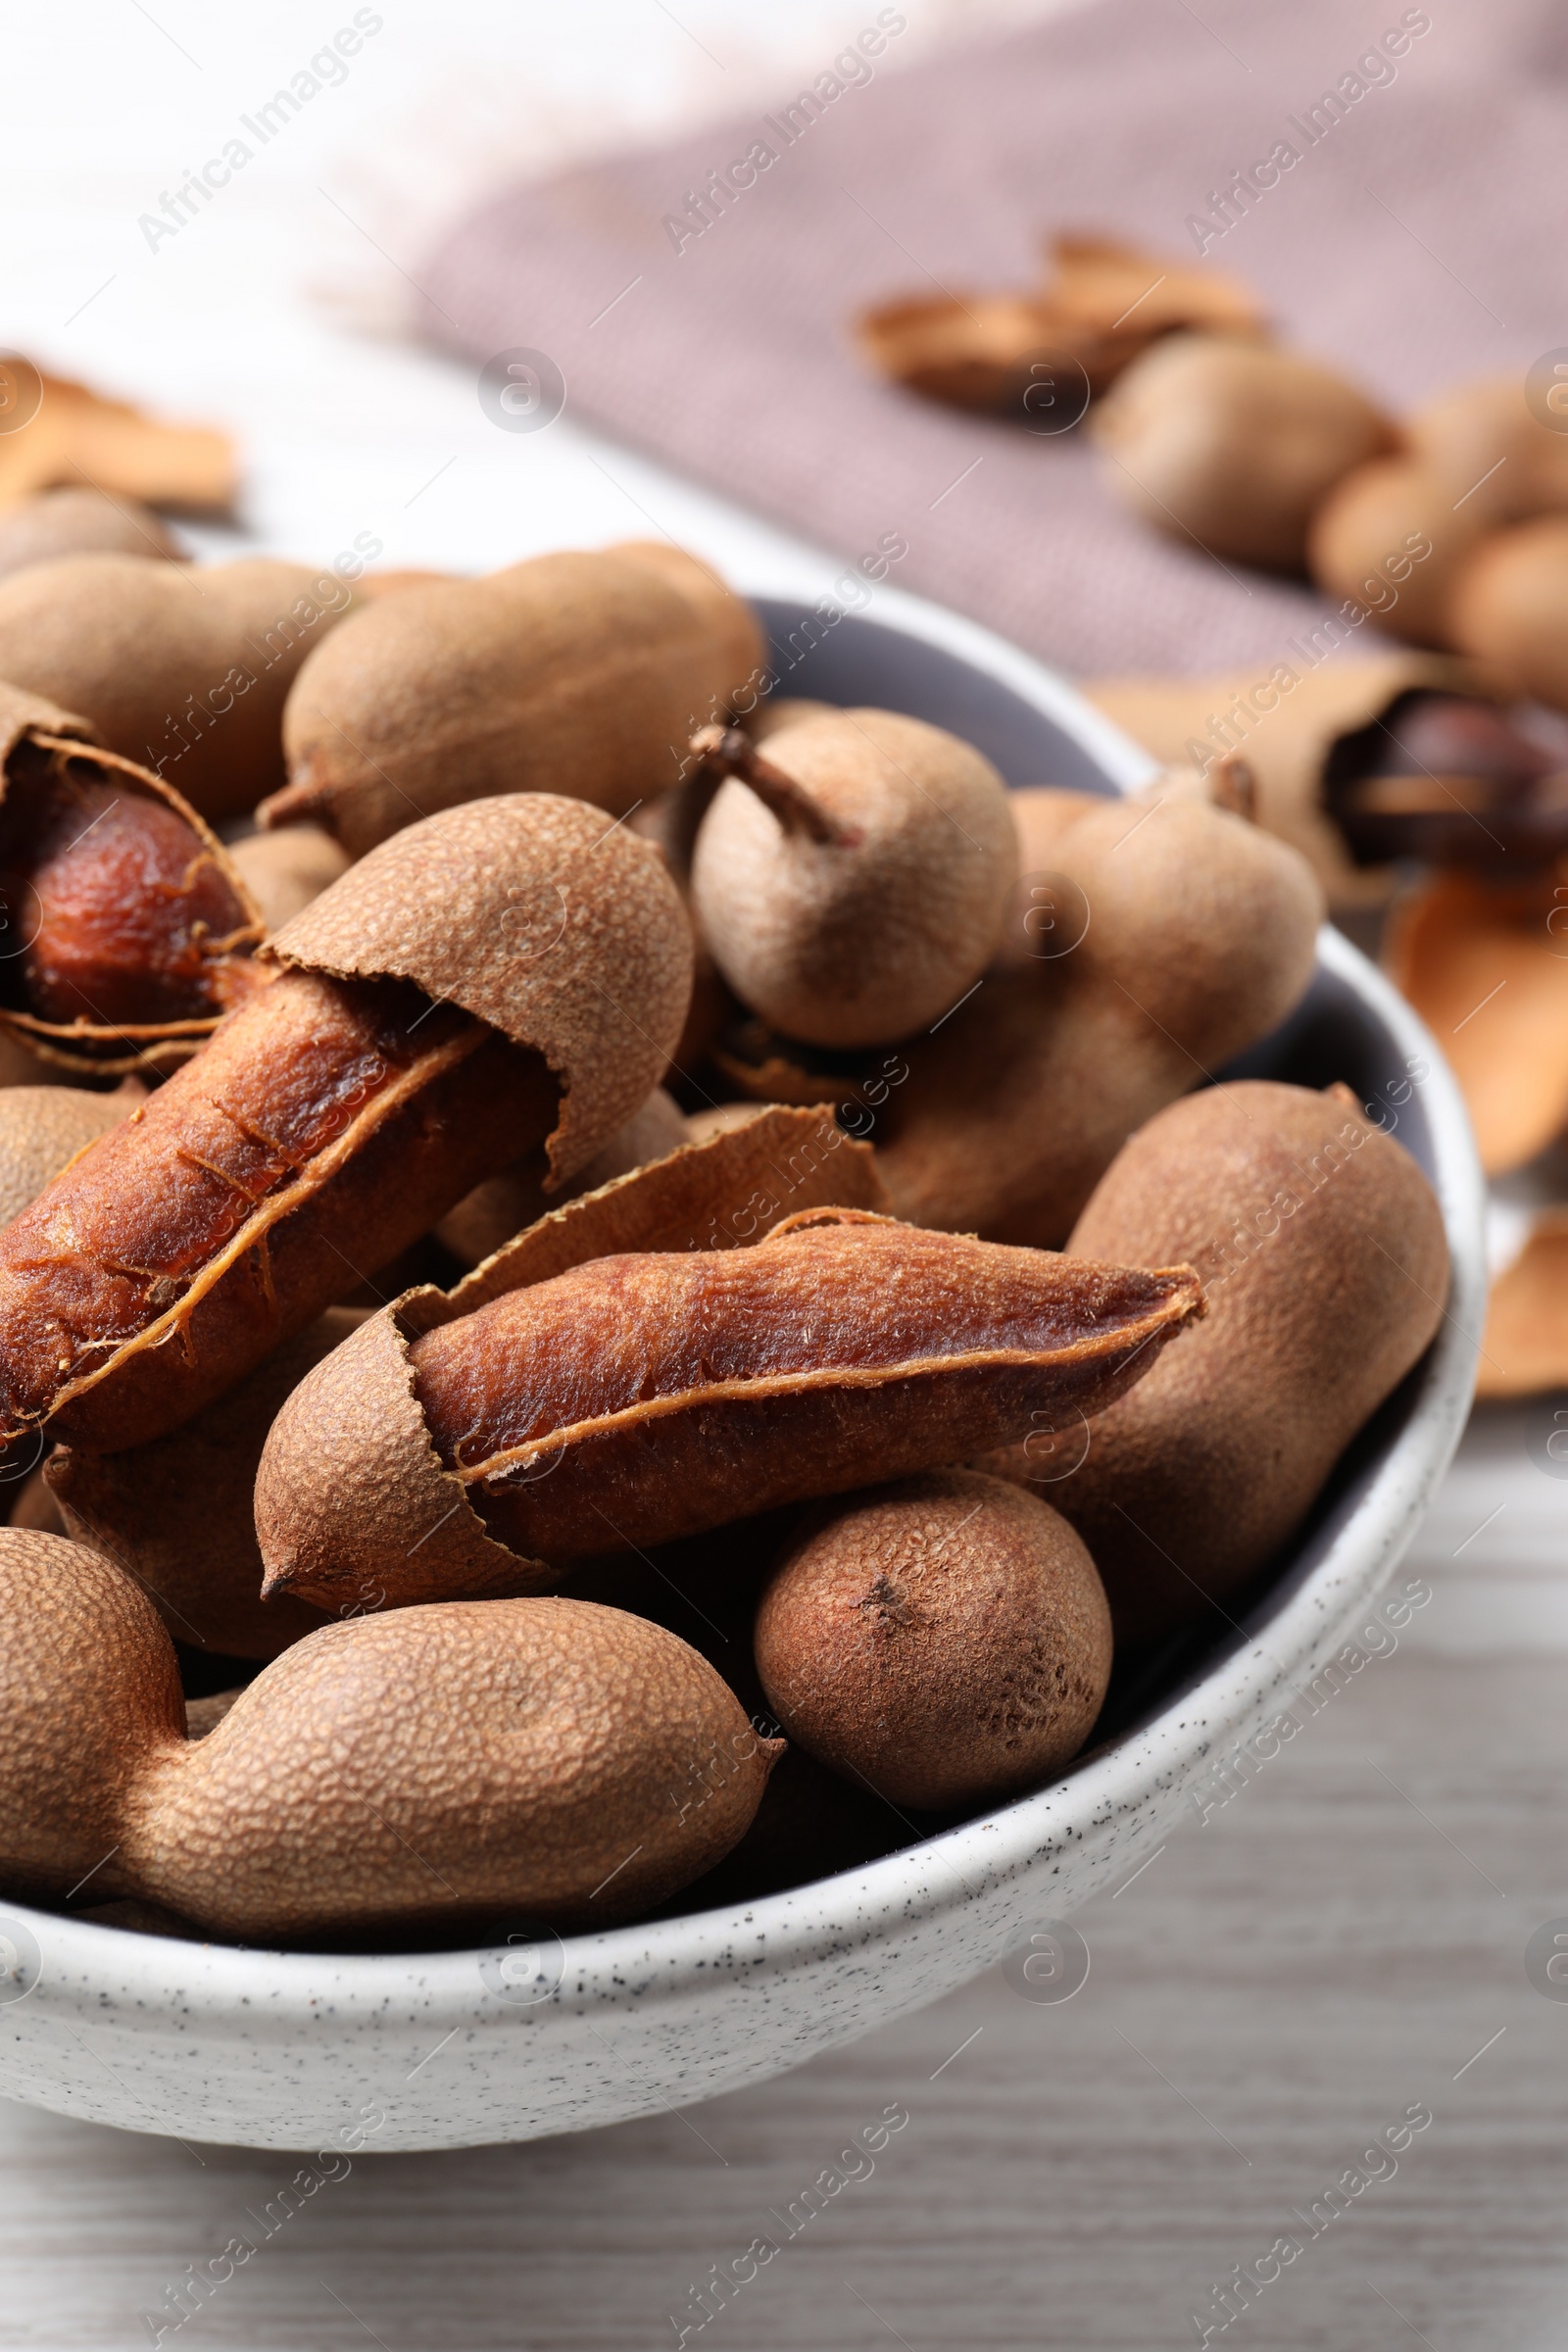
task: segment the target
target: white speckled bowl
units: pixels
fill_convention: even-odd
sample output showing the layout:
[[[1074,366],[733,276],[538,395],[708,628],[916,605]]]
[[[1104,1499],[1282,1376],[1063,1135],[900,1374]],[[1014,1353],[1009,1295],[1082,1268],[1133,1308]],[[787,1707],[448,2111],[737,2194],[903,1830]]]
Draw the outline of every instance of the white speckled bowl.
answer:
[[[1303,1689],[1349,1636],[1403,1550],[1455,1446],[1468,1407],[1484,1301],[1479,1173],[1457,1090],[1414,1015],[1353,948],[1325,931],[1309,1000],[1245,1068],[1318,1085],[1345,1076],[1369,1102],[1403,1079],[1408,1056],[1431,1070],[1397,1113],[1397,1131],[1438,1187],[1454,1259],[1450,1310],[1429,1356],[1351,1452],[1293,1561],[1241,1631],[1170,1670],[1107,1748],[1056,1786],[856,1871],[749,1905],[577,1938],[534,1960],[505,1951],[330,1957],[198,1945],[1,1906],[0,2091],[24,2101],[119,2126],[214,2141],[317,2150],[359,2125],[368,2146],[390,2150],[469,2144],[567,2132],[687,2102],[771,2076],[944,1992],[991,1964],[1030,1927],[1064,1915],[1130,1871],[1159,1839],[1206,1760],[1240,1743]],[[880,592],[877,622],[845,616],[807,652],[806,607],[763,602],[786,692],[902,709],[943,723],[981,745],[1009,780],[1127,788],[1145,780],[1151,763],[1059,680],[982,629],[895,592]]]

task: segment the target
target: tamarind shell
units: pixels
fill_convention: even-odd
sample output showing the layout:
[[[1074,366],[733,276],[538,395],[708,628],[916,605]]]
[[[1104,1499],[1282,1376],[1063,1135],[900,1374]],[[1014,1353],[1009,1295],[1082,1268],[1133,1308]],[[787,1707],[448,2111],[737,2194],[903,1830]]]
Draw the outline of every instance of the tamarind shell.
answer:
[[[290,683],[311,650],[352,607],[352,591],[338,576],[279,559],[256,556],[211,566],[172,564],[157,557],[107,553],[63,557],[0,579],[0,677],[85,716],[108,747],[173,779],[187,802],[210,819],[241,814],[283,781],[281,713]]]
[[[762,659],[761,637],[750,610],[678,550],[654,558],[634,544],[625,550],[543,555],[482,579],[417,587],[374,602],[304,664],[283,718],[290,782],[258,811],[264,828],[304,819],[322,825],[356,858],[421,816],[502,793],[524,791],[573,796],[620,817],[640,800],[673,787],[687,770],[692,730],[723,712]]]
[[[1380,906],[1396,887],[1396,868],[1356,866],[1324,802],[1324,775],[1336,742],[1377,722],[1404,693],[1418,689],[1472,695],[1486,691],[1475,668],[1457,660],[1438,655],[1391,653],[1369,661],[1326,662],[1285,686],[1253,671],[1210,679],[1114,677],[1092,681],[1085,690],[1091,702],[1167,766],[1203,764],[1233,750],[1245,760],[1255,782],[1257,820],[1267,831],[1299,851],[1315,870],[1333,906]],[[1256,710],[1249,697],[1278,687],[1273,709]],[[1234,716],[1238,697],[1244,704],[1245,725]]]
[[[1293,849],[1232,813],[1175,797],[1152,808],[1107,801],[1064,829],[1054,860],[1082,935],[1068,951],[1038,958],[1027,908],[1013,923],[1007,946],[977,991],[931,1034],[898,1049],[908,1075],[891,1082],[868,1127],[897,1214],[913,1222],[1009,1243],[1056,1249],[1129,1133],[1279,1024],[1309,984],[1323,899],[1309,866]]]
[[[749,1250],[605,1255],[464,1312],[441,1294],[413,1294],[363,1330],[296,1391],[270,1436],[257,1481],[257,1523],[270,1591],[295,1590],[325,1604],[358,1575],[374,1578],[394,1603],[414,1600],[501,1569],[509,1549],[538,1584],[571,1560],[649,1544],[976,1451],[975,1430],[1023,1435],[1040,1409],[1102,1409],[1202,1306],[1198,1283],[1187,1269],[1069,1268],[1063,1260],[920,1231],[863,1210],[826,1208],[797,1212]],[[413,1478],[412,1413],[425,1432],[420,1525],[382,1514],[393,1450],[375,1442],[379,1411],[367,1369],[403,1344],[397,1469]],[[445,1551],[460,1485],[474,1514]],[[744,1127],[701,1150],[747,1142]],[[431,1459],[446,1466],[450,1485],[430,1477]]]
[[[466,802],[381,843],[265,945],[267,959],[346,978],[398,978],[411,981],[436,1002],[450,1002],[542,1057],[562,1081],[561,1114],[548,1142],[547,1193],[556,1191],[636,1112],[662,1076],[686,1012],[693,968],[692,933],[678,890],[655,851],[581,800],[532,792]]]
[[[550,1563],[524,1558],[490,1537],[460,1479],[440,1460],[416,1393],[409,1348],[422,1332],[612,1253],[726,1250],[755,1244],[785,1209],[833,1204],[881,1208],[886,1200],[869,1148],[849,1139],[826,1112],[778,1107],[598,1188],[543,1217],[470,1272],[448,1295],[429,1287],[412,1292],[362,1327],[316,1376],[329,1409],[317,1427],[310,1398],[284,1405],[268,1438],[255,1482],[256,1528],[270,1592],[291,1582],[301,1591],[331,1591],[330,1606],[355,1594],[379,1592],[395,1604],[445,1595],[525,1592],[556,1581]]]
[[[190,986],[196,995],[204,982],[212,1001],[207,1013],[159,1021],[74,1019],[69,1022],[41,1017],[13,1001],[22,978],[20,958],[0,967],[0,1034],[44,1062],[74,1073],[122,1075],[139,1070],[167,1072],[194,1054],[239,992],[239,975],[233,968],[263,937],[262,915],[225,847],[197,810],[161,777],[96,743],[91,725],[40,699],[0,682],[0,808],[24,792],[46,801],[52,778],[100,777],[121,801],[151,803],[190,835],[190,860],[183,877],[186,888],[197,868],[210,872],[201,925],[221,950]],[[142,939],[149,952],[190,952],[169,927],[167,894],[161,892]],[[136,908],[125,900],[149,885],[120,852],[123,872],[118,918],[127,931],[136,921]],[[98,898],[114,895],[113,875],[95,877]],[[8,877],[6,897],[21,898]]]
[[[1448,1258],[1441,1210],[1428,1181],[1397,1140],[1371,1126],[1343,1086],[1322,1094],[1267,1080],[1209,1089],[1165,1108],[1129,1141],[1090,1200],[1068,1243],[1075,1256],[1186,1252],[1202,1274],[1209,1311],[1201,1327],[1093,1426],[1080,1466],[1043,1490],[1087,1542],[1109,1595],[1118,1642],[1149,1640],[1207,1614],[1222,1624],[1224,1604],[1291,1540],[1351,1438],[1424,1353],[1442,1319],[1448,1288]],[[1027,1480],[1038,1464],[1017,1448],[978,1463]]]
[[[270,1354],[238,1384],[167,1437],[107,1455],[58,1446],[44,1466],[45,1484],[58,1502],[69,1538],[126,1569],[150,1595],[173,1640],[225,1656],[270,1659],[329,1620],[308,1603],[285,1598],[265,1604],[261,1598],[262,1565],[255,1535],[253,1496],[256,1470],[268,1430],[287,1396],[307,1373],[359,1326],[367,1310],[334,1307]]]

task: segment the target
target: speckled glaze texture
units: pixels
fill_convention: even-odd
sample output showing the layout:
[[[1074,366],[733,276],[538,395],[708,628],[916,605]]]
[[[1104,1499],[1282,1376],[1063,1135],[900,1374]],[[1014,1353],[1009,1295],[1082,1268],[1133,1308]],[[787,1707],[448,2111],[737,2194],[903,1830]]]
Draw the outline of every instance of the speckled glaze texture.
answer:
[[[1484,1303],[1480,1178],[1458,1096],[1430,1039],[1396,995],[1340,936],[1323,933],[1312,995],[1277,1038],[1246,1059],[1245,1072],[1315,1084],[1343,1073],[1368,1101],[1419,1061],[1431,1071],[1392,1119],[1437,1186],[1453,1257],[1453,1290],[1439,1337],[1313,1524],[1294,1560],[1227,1648],[1073,1776],[907,1851],[731,1913],[710,1912],[565,1941],[507,1942],[508,1922],[481,1951],[329,1957],[202,1946],[0,1905],[0,2092],[61,2112],[195,2140],[306,2149],[357,2123],[375,2151],[477,2144],[579,2130],[695,2101],[778,2074],[929,2001],[989,1966],[1031,1926],[1066,1915],[1133,1869],[1157,1843],[1212,1756],[1245,1740],[1302,1690],[1346,1642],[1402,1553],[1455,1446],[1468,1409]],[[905,708],[976,740],[1010,781],[1128,788],[1145,780],[1150,763],[1054,678],[973,625],[888,592],[875,624],[849,618],[802,663],[791,689],[820,699]],[[763,607],[780,641],[799,612]]]

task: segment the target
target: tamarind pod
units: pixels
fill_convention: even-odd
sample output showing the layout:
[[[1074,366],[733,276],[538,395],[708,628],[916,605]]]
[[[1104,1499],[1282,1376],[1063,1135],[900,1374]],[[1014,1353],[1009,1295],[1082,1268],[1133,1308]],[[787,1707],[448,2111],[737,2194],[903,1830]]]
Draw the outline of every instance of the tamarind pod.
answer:
[[[1307,1512],[1347,1445],[1425,1351],[1444,1315],[1449,1265],[1441,1210],[1427,1179],[1399,1142],[1369,1124],[1348,1087],[1322,1092],[1254,1080],[1205,1091],[1166,1108],[1129,1141],[1091,1198],[1070,1238],[1074,1252],[1183,1250],[1201,1268],[1210,1308],[1204,1326],[1094,1426],[1083,1461],[1063,1476],[1059,1456],[1031,1461],[1027,1446],[976,1464],[1027,1481],[1043,1467],[1053,1483],[1037,1488],[1083,1535],[1108,1591],[1118,1641],[1151,1639],[1208,1615],[1280,1552]]]
[[[281,1411],[265,1446],[255,1482],[256,1528],[265,1565],[279,1563],[331,1582],[334,1607],[387,1597],[389,1566],[400,1600],[535,1590],[553,1577],[490,1537],[459,1479],[440,1460],[415,1395],[408,1348],[417,1333],[603,1257],[628,1252],[703,1253],[755,1246],[786,1212],[826,1205],[883,1211],[888,1203],[869,1146],[849,1139],[827,1110],[775,1106],[752,1111],[745,1123],[687,1146],[547,1214],[464,1277],[450,1293],[416,1289],[371,1320],[330,1380],[333,1407],[316,1431],[308,1409]]]
[[[0,1431],[35,1427],[96,1450],[140,1444],[177,1426],[373,1268],[387,1261],[529,1140],[545,1148],[558,1180],[594,1152],[651,1087],[681,1015],[690,966],[689,931],[675,890],[653,854],[576,803],[525,797],[448,812],[355,868],[268,946],[268,956],[287,968],[122,1128],[100,1140],[0,1237]],[[541,894],[557,912],[549,942],[530,954],[504,918]],[[621,1010],[612,990],[637,1002],[637,1017]]]
[[[1394,866],[1357,864],[1328,806],[1325,780],[1342,743],[1374,730],[1404,696],[1415,693],[1478,695],[1487,691],[1477,668],[1456,659],[1428,653],[1391,651],[1374,659],[1330,662],[1289,683],[1277,677],[1268,687],[1275,700],[1264,708],[1254,701],[1261,683],[1251,671],[1216,678],[1114,677],[1091,681],[1086,691],[1096,706],[1168,767],[1192,760],[1195,742],[1218,758],[1223,749],[1236,751],[1253,773],[1259,824],[1299,851],[1314,867],[1333,906],[1372,906],[1386,902],[1397,879]]]
[[[62,486],[40,490],[10,502],[0,514],[0,574],[6,575],[64,556],[86,553],[117,553],[183,562],[183,553],[156,513],[132,499],[117,499],[96,488]]]
[[[36,564],[0,581],[0,677],[84,716],[108,746],[176,783],[186,800],[210,819],[243,813],[282,780],[281,713],[290,683],[309,653],[352,607],[352,590],[339,576],[264,556],[200,567],[133,555],[92,553]]]
[[[317,1608],[286,1599],[265,1605],[260,1598],[262,1568],[255,1536],[252,1493],[262,1446],[272,1419],[300,1379],[357,1327],[368,1310],[334,1306],[264,1359],[251,1373],[167,1437],[112,1453],[92,1453],[58,1445],[43,1466],[44,1493],[59,1506],[60,1533],[114,1561],[142,1585],[175,1641],[224,1656],[270,1659],[327,1622]]]
[[[432,1300],[425,1330],[418,1293],[366,1326],[296,1390],[270,1435],[257,1484],[257,1519],[269,1592],[292,1591],[330,1606],[351,1568],[372,1572],[393,1604],[416,1599],[514,1554],[514,1575],[544,1583],[553,1569],[611,1549],[638,1546],[946,1461],[1029,1430],[1038,1411],[1100,1411],[1145,1371],[1162,1345],[1202,1309],[1192,1270],[1090,1266],[904,1226],[866,1210],[803,1210],[749,1250],[603,1256],[451,1319],[451,1302]],[[409,1531],[408,1503],[426,1499],[410,1424],[416,1423],[492,1541],[462,1553],[433,1547],[431,1524]],[[390,1385],[365,1373],[400,1338],[408,1340],[402,1425],[390,1442],[367,1424]],[[330,1549],[350,1510],[365,1523],[342,1554]]]
[[[1311,870],[1295,851],[1231,813],[1174,797],[1149,809],[1108,803],[1069,824],[1060,836],[1056,875],[1064,941],[1042,956],[1029,906],[1017,901],[1007,945],[980,987],[926,1036],[899,1048],[909,1072],[875,1113],[878,1161],[898,1214],[914,1222],[1018,1244],[1057,1247],[1123,1140],[1166,1102],[1195,1087],[1283,1020],[1310,981],[1323,898]]]
[[[780,1742],[760,1739],[717,1674],[674,1636],[641,1618],[564,1598],[467,1603],[324,1627],[267,1667],[203,1737],[189,1739],[172,1643],[147,1598],[114,1563],[54,1537],[0,1530],[0,1706],[9,1730],[0,1777],[0,1885],[7,1893],[59,1898],[94,1870],[101,1900],[152,1902],[218,1935],[272,1942],[449,1931],[518,1911],[565,1927],[614,1924],[699,1877],[738,1840],[754,1814]]]
[[[762,658],[755,616],[703,567],[674,550],[657,562],[635,548],[542,556],[478,580],[455,580],[379,599],[355,616],[341,642],[325,641],[302,668],[283,717],[290,782],[258,810],[264,828],[306,819],[323,826],[356,858],[421,815],[500,793],[523,790],[574,796],[622,816],[640,800],[674,786],[687,770],[692,727],[723,712]]]
[[[112,1072],[173,1064],[194,1053],[224,1011],[248,998],[270,976],[252,961],[263,928],[257,909],[220,840],[168,784],[117,755],[49,730],[43,706],[0,688],[11,709],[12,740],[0,764],[0,883],[13,935],[13,952],[0,971],[0,1027],[34,1054],[69,1068]]]
[[[0,1234],[0,1437],[37,1428],[95,1449],[136,1445],[175,1427],[422,1230],[530,1128],[542,1138],[553,1116],[557,1087],[542,1063],[449,1006],[434,1009],[406,983],[342,983],[303,972],[284,975],[233,1017],[200,1055],[79,1157]]]

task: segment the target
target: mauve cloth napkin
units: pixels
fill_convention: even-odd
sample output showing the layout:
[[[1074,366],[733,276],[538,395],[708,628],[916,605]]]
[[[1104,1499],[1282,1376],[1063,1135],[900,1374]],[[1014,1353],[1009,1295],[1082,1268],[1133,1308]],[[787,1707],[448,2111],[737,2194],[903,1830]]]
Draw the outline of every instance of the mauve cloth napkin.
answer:
[[[479,363],[515,346],[545,351],[565,377],[567,410],[856,561],[894,534],[908,545],[891,579],[968,612],[1070,672],[1150,669],[1197,673],[1282,659],[1285,640],[1322,616],[1314,594],[1159,538],[1118,505],[1084,435],[1050,438],[930,405],[869,374],[850,341],[856,312],[896,296],[1030,283],[1043,232],[1094,228],[1241,273],[1261,291],[1289,340],[1340,367],[1396,409],[1478,372],[1516,370],[1566,344],[1568,12],[1559,0],[1102,0],[1100,5],[895,73],[897,31],[859,84],[788,122],[780,104],[681,141],[504,194],[460,224],[421,271],[423,331]],[[681,234],[688,197],[760,142],[776,156],[700,233]],[[1284,140],[1299,158],[1227,222],[1211,198]]]

